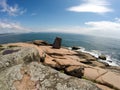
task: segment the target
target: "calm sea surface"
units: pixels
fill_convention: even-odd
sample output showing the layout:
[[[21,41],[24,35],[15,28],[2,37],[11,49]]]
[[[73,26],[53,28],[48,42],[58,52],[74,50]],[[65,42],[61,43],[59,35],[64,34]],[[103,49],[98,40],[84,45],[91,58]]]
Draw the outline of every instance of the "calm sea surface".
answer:
[[[89,36],[74,34],[70,34],[54,33],[28,33],[26,34],[12,34],[0,35],[0,44],[8,43],[19,42],[23,42],[35,40],[40,40],[38,39],[44,40],[50,43],[53,43],[54,40],[56,36],[57,36],[61,37],[63,41],[62,40],[62,45],[67,47],[76,46],[80,46],[83,50],[92,54],[96,56],[102,54],[108,55],[107,56],[107,60],[110,61],[114,61],[112,62],[118,65],[120,65],[120,41],[119,39],[103,38],[99,37]]]

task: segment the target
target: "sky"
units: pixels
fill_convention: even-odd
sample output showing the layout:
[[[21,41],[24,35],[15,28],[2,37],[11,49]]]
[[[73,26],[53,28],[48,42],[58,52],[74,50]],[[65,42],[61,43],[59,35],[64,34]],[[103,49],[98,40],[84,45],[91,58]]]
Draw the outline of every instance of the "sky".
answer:
[[[0,0],[0,33],[11,33],[15,32],[19,33],[34,32],[51,32],[70,33],[83,34],[87,35],[91,35],[107,37],[120,38],[120,14],[119,10],[120,6],[120,0]]]

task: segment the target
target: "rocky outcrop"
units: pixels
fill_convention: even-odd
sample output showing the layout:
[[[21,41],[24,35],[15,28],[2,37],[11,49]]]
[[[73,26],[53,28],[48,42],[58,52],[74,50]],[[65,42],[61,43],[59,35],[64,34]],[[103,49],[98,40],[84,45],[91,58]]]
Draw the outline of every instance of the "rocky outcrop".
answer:
[[[29,63],[29,62],[37,60],[38,62],[40,59],[40,57],[38,52],[36,48],[30,47],[16,47],[12,48],[6,47],[6,49],[2,50],[0,53],[0,70],[2,70],[9,67],[19,64],[24,63]]]
[[[63,73],[61,73],[47,66],[46,66],[39,62],[40,58],[38,51],[33,47],[15,47],[13,48],[7,48],[1,51],[0,54],[0,63],[2,67],[1,66],[0,79],[0,90],[101,90],[95,84],[91,82],[86,80],[80,79],[66,75]],[[6,52],[8,53],[4,53],[7,49],[8,50],[10,50]],[[6,66],[6,63],[9,62],[8,66]],[[3,53],[5,54],[3,56]],[[5,69],[2,69],[3,67]],[[15,51],[16,50],[18,51]]]
[[[19,64],[21,65],[14,66],[10,68],[5,70],[2,72],[0,72],[0,90],[49,90],[47,89],[52,90],[100,90],[97,86],[93,84],[93,83],[86,80],[78,79],[74,77],[68,76],[64,74],[52,69],[49,67],[43,65],[36,62],[32,62],[32,63],[25,65]]]
[[[53,49],[52,46],[41,46],[37,47],[36,45],[23,43],[18,43],[13,45],[25,46],[23,47],[34,46],[39,51],[39,55],[43,57],[44,57],[44,59],[42,63],[51,67],[60,71],[60,72],[65,73],[72,76],[77,77],[78,77],[78,81],[79,80],[82,80],[80,78],[86,79],[93,82],[99,87],[103,90],[120,90],[120,85],[119,87],[120,79],[120,73],[119,68],[115,67],[114,68],[107,65],[96,60],[98,59],[89,54],[81,52],[78,52],[66,49],[67,48]],[[31,85],[32,82],[33,83],[35,83],[34,80],[30,81],[31,80],[30,77],[30,74],[26,75],[23,77],[26,78],[26,76],[29,76],[27,79],[28,82],[29,80]],[[22,79],[19,80],[21,81],[17,81],[17,86],[19,86],[19,83],[25,81]],[[44,55],[40,52],[44,52],[45,54],[45,58]]]

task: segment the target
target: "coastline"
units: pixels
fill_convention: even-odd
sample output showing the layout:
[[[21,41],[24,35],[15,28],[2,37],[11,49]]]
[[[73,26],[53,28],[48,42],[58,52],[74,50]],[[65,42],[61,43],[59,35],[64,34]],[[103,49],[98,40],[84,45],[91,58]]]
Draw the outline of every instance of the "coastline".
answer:
[[[106,60],[99,59],[99,57],[99,56],[103,54],[99,51],[96,50],[88,51],[84,49],[86,48],[82,47],[79,46],[80,49],[76,50],[76,51],[80,52],[87,53],[97,58],[98,58],[98,61],[105,63],[107,63],[111,66],[118,66],[120,65],[116,62],[118,61],[113,58],[112,59],[110,55],[104,55],[106,56]],[[70,48],[69,46],[68,49],[72,50],[71,46]]]
[[[68,49],[64,48],[57,49],[53,49],[51,45],[50,44],[46,44],[40,43],[40,45],[36,45],[32,42],[26,43],[19,42],[17,43],[13,43],[3,44],[4,47],[12,47],[16,46],[25,47],[33,47],[37,49],[41,58],[42,58],[40,62],[43,63],[43,64],[51,67],[58,71],[68,75],[80,78],[85,79],[92,82],[94,81],[94,85],[95,84],[100,88],[103,90],[116,90],[120,89],[118,83],[120,79],[120,67],[115,66],[117,67],[109,66],[108,64],[98,61],[96,57],[88,53],[77,50],[79,51],[79,53],[73,50]],[[114,80],[110,80],[113,78],[114,78]],[[104,77],[104,82],[103,80]],[[42,42],[44,42],[43,40]]]

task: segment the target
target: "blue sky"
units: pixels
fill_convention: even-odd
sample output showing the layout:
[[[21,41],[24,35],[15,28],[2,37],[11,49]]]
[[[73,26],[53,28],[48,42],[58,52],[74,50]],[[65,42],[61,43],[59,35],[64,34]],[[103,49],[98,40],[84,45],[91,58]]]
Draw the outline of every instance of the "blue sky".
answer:
[[[72,33],[83,34],[101,36],[112,37],[119,38],[120,34],[120,14],[119,10],[120,6],[120,0],[0,0],[0,33],[15,32],[57,32]]]

